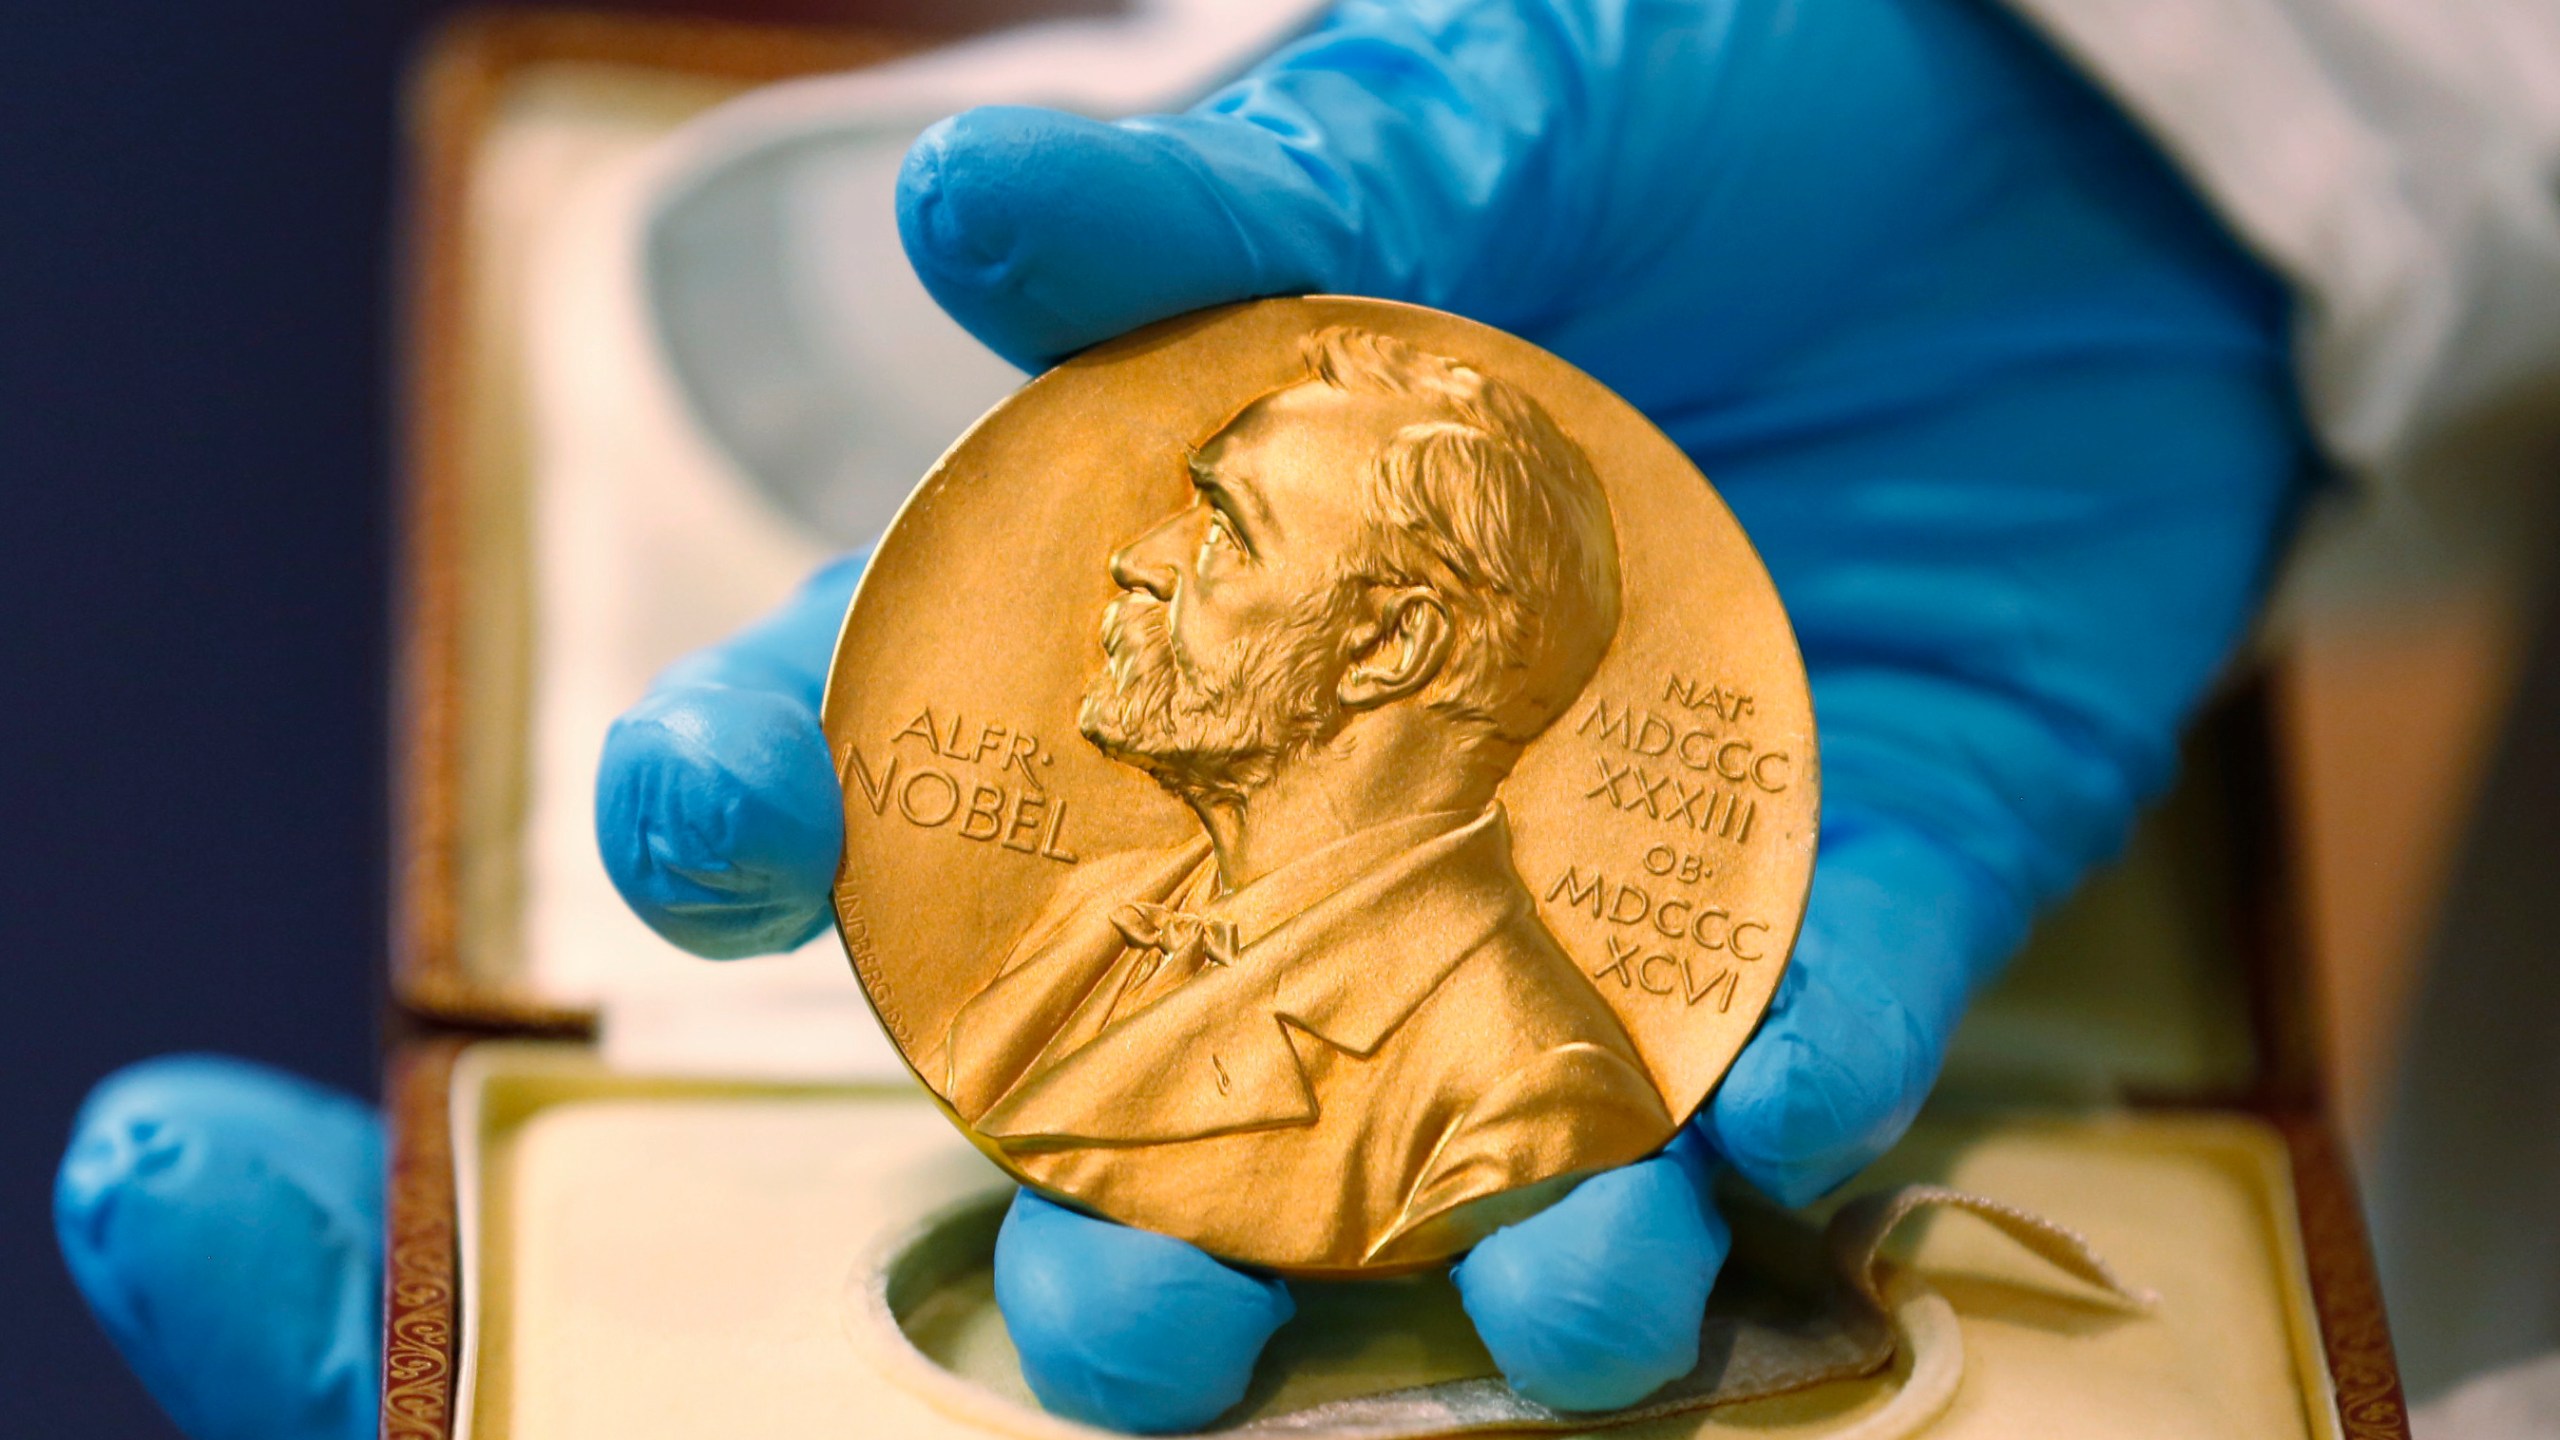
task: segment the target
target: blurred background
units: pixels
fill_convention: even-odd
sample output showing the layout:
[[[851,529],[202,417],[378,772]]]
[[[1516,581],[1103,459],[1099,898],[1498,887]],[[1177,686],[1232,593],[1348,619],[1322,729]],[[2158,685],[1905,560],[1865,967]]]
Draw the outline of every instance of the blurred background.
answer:
[[[217,1049],[270,1061],[362,1093],[375,1093],[383,946],[385,604],[393,454],[397,138],[403,66],[447,8],[420,0],[212,0],[185,6],[99,0],[6,7],[0,21],[0,418],[0,812],[12,817],[0,895],[0,955],[18,976],[0,1057],[0,1419],[13,1434],[109,1437],[174,1434],[88,1317],[57,1256],[49,1214],[52,1173],[80,1097],[114,1066],[167,1050]],[[812,3],[716,6],[727,17],[785,20],[856,18],[947,31],[993,23],[1005,9],[979,0],[899,7]]]
[[[0,27],[0,415],[8,544],[0,584],[0,805],[13,818],[0,944],[18,984],[0,1067],[0,1291],[0,1411],[18,1434],[161,1437],[174,1433],[87,1316],[55,1252],[49,1176],[79,1098],[106,1069],[157,1050],[222,1047],[371,1092],[381,930],[384,542],[391,158],[398,54],[426,11],[378,3],[321,6],[230,0],[183,8],[110,0],[102,4],[11,6]]]
[[[9,7],[0,35],[0,491],[0,814],[7,817],[0,951],[15,976],[0,1078],[0,1412],[18,1433],[104,1437],[172,1434],[83,1310],[54,1252],[48,1189],[73,1110],[90,1083],[120,1063],[167,1051],[218,1047],[372,1094],[381,1003],[387,566],[394,469],[401,75],[441,8],[429,3],[90,2]],[[2497,1044],[2533,1044],[2551,992],[2429,984],[2429,960],[2446,953],[2548,956],[2560,899],[2547,877],[2560,832],[2560,641],[2528,567],[2411,574],[2349,556],[2301,585],[2280,693],[2334,1086],[2343,1119],[2362,1145],[2384,1131],[2411,1016],[2468,1017]],[[690,7],[732,18],[884,24],[951,34],[1002,24],[1027,5],[1005,0],[907,5],[801,2]]]

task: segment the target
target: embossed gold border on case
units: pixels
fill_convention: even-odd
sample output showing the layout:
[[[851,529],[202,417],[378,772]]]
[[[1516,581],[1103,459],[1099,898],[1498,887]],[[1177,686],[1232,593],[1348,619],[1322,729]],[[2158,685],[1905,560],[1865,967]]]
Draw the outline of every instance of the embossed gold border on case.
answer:
[[[2305,1262],[2340,1424],[2346,1440],[2408,1440],[2411,1430],[2382,1294],[2357,1191],[2346,1156],[2330,1124],[2315,1115],[2277,1116],[2291,1155]]]
[[[455,1176],[448,1104],[452,1068],[467,1039],[448,1037],[409,1046],[395,1061],[384,1097],[392,1151],[386,1206],[383,1379],[380,1434],[387,1440],[442,1440],[453,1431],[452,1399],[459,1342],[457,1325],[460,1279],[457,1262]]]

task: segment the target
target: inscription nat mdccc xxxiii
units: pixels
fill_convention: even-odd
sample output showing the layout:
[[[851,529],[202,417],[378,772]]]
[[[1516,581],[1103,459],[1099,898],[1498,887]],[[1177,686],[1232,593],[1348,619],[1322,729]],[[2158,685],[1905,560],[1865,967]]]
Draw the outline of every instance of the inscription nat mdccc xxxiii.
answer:
[[[1649,1154],[1705,1099],[1771,1000],[1800,920],[1813,859],[1820,773],[1804,672],[1775,590],[1729,512],[1678,449],[1602,385],[1525,342],[1447,314],[1381,302],[1317,298],[1255,302],[1173,320],[1074,358],[996,407],[929,474],[875,553],[842,631],[823,709],[846,800],[837,918],[863,987],[910,1065],[977,1145],[1021,1180],[1237,1261],[1304,1275],[1379,1273],[1441,1261],[1596,1172]],[[1275,1206],[1265,1176],[1305,1178]]]

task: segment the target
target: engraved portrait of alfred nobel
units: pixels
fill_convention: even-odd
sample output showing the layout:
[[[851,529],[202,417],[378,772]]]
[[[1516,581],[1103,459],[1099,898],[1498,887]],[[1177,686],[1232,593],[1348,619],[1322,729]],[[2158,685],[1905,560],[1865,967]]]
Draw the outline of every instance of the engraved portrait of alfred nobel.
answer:
[[[1120,594],[1103,616],[1104,667],[1084,700],[1079,729],[1102,753],[1145,772],[1198,815],[1202,835],[1171,850],[1116,855],[1082,865],[1011,947],[994,978],[957,1013],[946,1038],[945,1098],[1025,1174],[1133,1223],[1177,1230],[1216,1251],[1303,1256],[1307,1268],[1344,1269],[1432,1258],[1547,1201],[1574,1177],[1641,1157],[1671,1133],[1672,1120],[1622,1025],[1542,923],[1514,864],[1498,789],[1525,746],[1561,715],[1594,672],[1619,623],[1618,557],[1605,496],[1586,456],[1529,397],[1464,365],[1376,333],[1337,327],[1306,341],[1307,377],[1254,399],[1192,452],[1193,499],[1109,558]],[[1257,1203],[1274,1186],[1342,1193],[1337,1206]]]

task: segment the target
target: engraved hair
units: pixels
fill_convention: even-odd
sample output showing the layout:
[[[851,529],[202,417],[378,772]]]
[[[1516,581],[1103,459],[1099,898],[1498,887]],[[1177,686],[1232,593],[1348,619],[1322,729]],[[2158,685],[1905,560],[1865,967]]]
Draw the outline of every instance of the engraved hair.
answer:
[[[1455,631],[1449,659],[1425,699],[1433,710],[1513,743],[1527,743],[1563,712],[1592,676],[1617,627],[1621,604],[1617,549],[1605,494],[1587,456],[1526,393],[1456,361],[1358,327],[1330,327],[1308,338],[1304,352],[1315,378],[1338,392],[1415,400],[1430,414],[1390,436],[1370,470],[1371,539],[1351,565],[1357,577],[1386,585],[1427,585],[1449,604]]]

